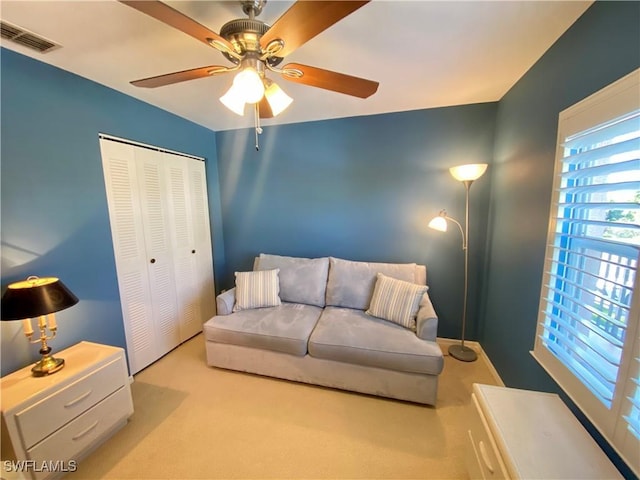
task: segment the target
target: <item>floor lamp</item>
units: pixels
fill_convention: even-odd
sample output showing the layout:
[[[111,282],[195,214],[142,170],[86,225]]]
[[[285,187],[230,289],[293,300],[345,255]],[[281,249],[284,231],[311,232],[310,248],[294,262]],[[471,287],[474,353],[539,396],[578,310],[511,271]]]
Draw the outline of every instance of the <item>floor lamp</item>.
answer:
[[[444,232],[447,230],[447,221],[451,221],[457,225],[462,236],[462,248],[464,252],[464,295],[462,321],[462,326],[461,343],[449,347],[448,351],[451,356],[459,360],[467,362],[471,362],[477,360],[477,355],[474,350],[464,345],[465,339],[466,318],[467,312],[468,282],[468,257],[469,247],[468,242],[469,220],[469,191],[472,183],[483,175],[487,168],[488,164],[468,164],[450,168],[450,172],[453,177],[464,184],[466,192],[465,225],[464,231],[459,222],[453,218],[448,216],[445,210],[441,210],[438,216],[434,218],[429,222],[428,226],[436,230]]]

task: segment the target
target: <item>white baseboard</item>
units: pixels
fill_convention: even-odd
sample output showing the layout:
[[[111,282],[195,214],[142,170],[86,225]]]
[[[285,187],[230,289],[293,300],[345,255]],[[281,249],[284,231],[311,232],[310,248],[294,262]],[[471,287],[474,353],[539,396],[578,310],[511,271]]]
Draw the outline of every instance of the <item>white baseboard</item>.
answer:
[[[489,370],[497,385],[505,387],[505,385],[486,353],[478,342],[465,340],[465,346],[473,349],[477,353],[479,358],[483,361]],[[437,337],[437,342],[441,348],[444,355],[448,356],[448,348],[452,345],[459,344],[461,340]]]

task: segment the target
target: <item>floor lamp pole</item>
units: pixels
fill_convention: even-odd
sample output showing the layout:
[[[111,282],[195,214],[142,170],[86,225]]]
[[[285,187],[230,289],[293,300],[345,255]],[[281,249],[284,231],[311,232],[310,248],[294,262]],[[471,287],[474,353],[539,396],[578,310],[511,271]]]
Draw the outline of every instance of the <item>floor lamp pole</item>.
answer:
[[[465,229],[463,233],[464,267],[464,294],[463,305],[462,324],[461,343],[449,347],[448,351],[450,355],[459,360],[467,362],[471,362],[477,360],[477,355],[474,350],[464,345],[465,339],[466,320],[467,312],[468,286],[468,257],[469,207],[469,193],[472,182],[473,183],[472,179],[463,181],[466,192]]]

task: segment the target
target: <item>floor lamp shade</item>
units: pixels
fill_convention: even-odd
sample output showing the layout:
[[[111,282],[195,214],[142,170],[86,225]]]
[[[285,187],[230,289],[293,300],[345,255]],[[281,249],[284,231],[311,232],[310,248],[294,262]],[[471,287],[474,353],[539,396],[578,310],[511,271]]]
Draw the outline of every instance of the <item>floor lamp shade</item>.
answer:
[[[452,176],[457,180],[462,182],[467,181],[472,181],[476,180],[482,176],[486,170],[488,166],[487,164],[466,164],[468,165],[463,165],[452,167],[449,169]]]
[[[445,232],[447,231],[447,220],[446,211],[442,210],[439,215],[435,217],[429,222],[428,227],[438,231]]]

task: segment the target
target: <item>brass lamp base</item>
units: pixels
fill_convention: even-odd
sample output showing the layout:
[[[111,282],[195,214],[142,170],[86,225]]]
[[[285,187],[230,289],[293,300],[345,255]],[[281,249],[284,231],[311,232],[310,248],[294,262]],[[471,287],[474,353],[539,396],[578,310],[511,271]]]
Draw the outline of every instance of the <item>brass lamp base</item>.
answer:
[[[51,348],[46,349],[48,350],[40,350],[40,353],[43,355],[40,361],[35,364],[31,369],[32,375],[36,377],[40,377],[55,373],[60,370],[64,367],[64,359],[56,358],[50,355]]]

